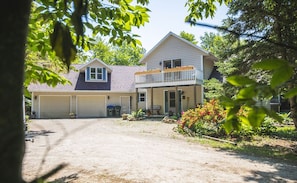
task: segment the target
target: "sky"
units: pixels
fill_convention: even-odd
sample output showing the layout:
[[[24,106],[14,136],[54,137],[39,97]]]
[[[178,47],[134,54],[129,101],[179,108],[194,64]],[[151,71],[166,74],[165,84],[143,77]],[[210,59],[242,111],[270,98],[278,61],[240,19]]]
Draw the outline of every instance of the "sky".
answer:
[[[216,32],[216,30],[210,28],[206,28],[197,26],[190,26],[190,24],[183,22],[187,14],[187,9],[188,8],[184,7],[186,0],[150,0],[148,7],[152,12],[149,12],[150,18],[150,22],[143,27],[139,29],[134,29],[132,32],[141,36],[139,39],[142,43],[142,45],[146,50],[147,52],[157,44],[167,33],[172,32],[179,35],[181,31],[184,31],[195,35],[196,40],[198,40],[198,46],[200,41],[200,37],[204,35],[205,32]],[[227,8],[228,7],[224,6],[218,6],[214,19],[209,18],[198,22],[201,22],[213,25],[221,25],[222,19],[226,18]]]

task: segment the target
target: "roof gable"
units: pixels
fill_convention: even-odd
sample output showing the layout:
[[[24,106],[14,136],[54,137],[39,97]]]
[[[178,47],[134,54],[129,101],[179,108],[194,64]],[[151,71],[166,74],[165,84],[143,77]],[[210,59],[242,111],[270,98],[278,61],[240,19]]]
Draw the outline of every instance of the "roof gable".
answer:
[[[185,39],[184,39],[172,32],[169,32],[166,36],[157,43],[139,62],[142,63],[144,63],[146,62],[146,58],[150,56],[152,54],[158,49],[159,49],[159,47],[169,39],[172,38],[177,39],[177,40],[182,42],[194,48],[195,49],[200,50],[198,51],[202,52],[202,55],[207,56],[207,55],[211,55],[210,53],[198,46]]]
[[[109,66],[102,61],[102,60],[96,58],[92,60],[93,61],[88,62],[80,67],[79,70],[79,71],[83,71],[84,70],[88,67],[96,65],[99,65],[106,68],[108,72],[111,72],[112,70]]]

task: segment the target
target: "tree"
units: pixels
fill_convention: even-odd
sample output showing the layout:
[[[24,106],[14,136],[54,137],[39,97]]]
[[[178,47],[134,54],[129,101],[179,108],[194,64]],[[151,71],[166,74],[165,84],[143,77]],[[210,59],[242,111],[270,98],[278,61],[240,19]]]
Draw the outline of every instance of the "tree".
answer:
[[[141,26],[148,21],[148,9],[143,6],[149,2],[146,0],[138,0],[136,4],[132,5],[131,1],[109,1],[73,0],[68,1],[60,0],[53,1],[37,0],[33,3],[29,0],[16,0],[3,3],[0,9],[1,19],[3,27],[0,31],[0,36],[1,40],[0,47],[0,75],[2,87],[0,96],[2,104],[0,114],[0,134],[1,138],[0,143],[0,165],[1,169],[0,176],[0,182],[5,182],[18,183],[23,182],[22,177],[22,162],[25,148],[24,143],[24,131],[22,115],[22,96],[23,90],[25,54],[26,46],[34,51],[40,51],[43,55],[50,54],[50,50],[48,45],[51,45],[57,56],[61,58],[64,63],[69,66],[75,55],[77,49],[75,45],[86,46],[86,40],[84,36],[84,30],[88,28],[94,30],[94,34],[100,33],[102,35],[109,36],[109,41],[116,44],[121,44],[124,39],[135,44],[139,43],[130,31],[132,26]],[[37,24],[42,25],[43,30],[35,33]],[[31,6],[33,6],[32,11],[32,15],[38,15],[29,20]],[[75,43],[73,38],[76,38]]]
[[[196,45],[197,43],[198,45],[198,42],[195,37],[195,35],[190,33],[185,33],[187,32],[183,31],[181,33],[180,31],[180,36],[184,39],[185,39],[191,42]]]
[[[96,1],[90,0],[56,0],[52,1],[40,0],[34,0],[33,5],[31,0],[16,0],[3,2],[0,8],[1,22],[3,26],[0,32],[0,77],[2,86],[0,96],[2,104],[0,112],[0,134],[1,138],[0,145],[0,165],[1,169],[0,176],[0,182],[5,182],[16,183],[23,182],[22,177],[22,162],[24,154],[24,134],[22,116],[22,101],[24,74],[25,53],[26,47],[31,48],[36,48],[32,51],[40,51],[43,55],[50,54],[50,44],[56,56],[60,57],[64,64],[69,68],[71,61],[75,59],[76,52],[79,45],[83,47],[87,45],[83,32],[87,29],[93,30],[93,34],[100,34],[104,36],[109,36],[109,42],[116,44],[121,44],[123,40],[131,42],[135,45],[140,43],[131,32],[131,28],[135,26],[139,27],[144,25],[148,20],[148,9],[144,7],[148,2],[148,0],[138,0],[132,3],[132,0],[110,0],[106,1],[100,0]],[[212,15],[215,9],[214,2],[223,2],[223,0],[213,0],[206,3],[199,0],[197,4],[192,0],[188,0],[188,5],[190,12],[194,12],[195,18],[197,13],[202,15],[201,10],[206,9],[205,15]],[[35,26],[39,24],[43,27],[42,32],[35,32]],[[30,12],[32,6],[32,13],[37,16],[30,17]]]
[[[252,98],[256,97],[259,99],[268,99],[274,95],[282,93],[289,98],[291,109],[291,116],[297,130],[297,114],[296,91],[297,67],[296,63],[297,57],[297,31],[295,27],[297,26],[297,14],[294,10],[297,6],[297,2],[292,0],[287,0],[283,1],[277,0],[263,0],[259,1],[237,0],[230,3],[229,17],[226,21],[225,27],[229,27],[230,36],[243,37],[246,43],[237,48],[243,55],[241,63],[246,69],[246,73],[251,73],[245,76],[234,76],[229,78],[229,82],[241,88],[238,93],[239,98],[246,100],[244,105],[253,108],[250,110],[253,117],[247,120],[253,125],[258,126],[265,113],[273,116],[279,119],[278,117],[262,108],[255,106]],[[232,116],[236,110],[237,104],[229,109],[233,111]],[[270,75],[270,77],[263,77],[264,73]],[[253,75],[253,77],[245,77],[249,75]]]
[[[297,112],[296,97],[297,93],[296,82],[296,52],[297,48],[296,43],[296,22],[297,16],[294,10],[297,6],[295,1],[288,0],[284,1],[276,0],[264,0],[253,2],[245,0],[241,1],[237,0],[231,2],[229,6],[229,17],[226,21],[224,26],[214,26],[198,23],[197,24],[195,15],[201,15],[196,13],[192,19],[190,15],[187,20],[192,24],[205,26],[223,30],[228,33],[233,40],[237,40],[238,46],[233,52],[240,51],[244,56],[240,66],[245,75],[236,75],[228,77],[227,81],[238,89],[237,93],[232,99],[228,97],[223,98],[223,102],[227,108],[227,118],[224,125],[227,131],[240,130],[240,121],[251,125],[256,128],[260,125],[266,114],[274,118],[279,121],[281,121],[280,117],[272,111],[268,111],[265,107],[257,105],[257,101],[266,100],[281,92],[289,99],[291,110],[291,116],[297,129]],[[248,117],[236,115],[240,107],[245,107],[248,111]],[[196,7],[195,2],[191,6]]]
[[[103,61],[107,64],[112,65],[139,65],[139,61],[143,55],[145,51],[144,50],[141,46],[136,46],[129,44],[125,41],[120,45],[112,45],[103,41],[102,39],[98,39],[98,41],[93,45],[91,50],[90,52],[91,56],[89,56],[90,59],[97,58],[101,59]]]
[[[239,53],[233,54],[232,50],[236,49],[237,45],[232,42],[229,38],[229,36],[212,33],[206,33],[200,37],[201,43],[201,47],[206,50],[210,52],[219,59],[214,63],[216,67],[220,74],[222,74],[223,78],[227,78],[228,76],[241,73],[240,69],[240,65],[241,57]],[[212,80],[205,81],[206,97],[210,97],[213,96],[217,98],[224,95],[230,97],[231,97],[235,94],[235,90],[233,86],[226,82],[221,82],[218,80],[213,78]]]

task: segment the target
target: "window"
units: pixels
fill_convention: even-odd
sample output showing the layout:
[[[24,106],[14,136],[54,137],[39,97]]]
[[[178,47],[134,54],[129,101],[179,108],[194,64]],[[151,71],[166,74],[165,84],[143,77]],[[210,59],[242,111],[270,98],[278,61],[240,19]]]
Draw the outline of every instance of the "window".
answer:
[[[103,77],[102,78],[103,75],[102,68],[97,68],[97,79],[102,79]]]
[[[171,60],[167,60],[163,61],[163,68],[167,69],[165,68],[171,68]]]
[[[145,102],[146,98],[146,93],[139,93],[139,102]]]
[[[173,64],[173,67],[181,67],[181,59],[176,59],[172,60]]]
[[[171,60],[164,60],[163,63],[163,67],[164,69],[169,68],[181,67],[181,59],[175,59]]]
[[[90,68],[90,79],[93,80],[102,80],[103,78],[103,69],[101,68]]]

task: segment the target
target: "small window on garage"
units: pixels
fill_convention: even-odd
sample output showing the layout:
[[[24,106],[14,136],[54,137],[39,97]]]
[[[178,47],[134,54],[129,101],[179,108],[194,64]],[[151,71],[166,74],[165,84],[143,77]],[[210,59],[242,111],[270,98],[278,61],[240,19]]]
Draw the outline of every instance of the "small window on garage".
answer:
[[[146,98],[146,93],[139,93],[139,102],[145,102]]]

